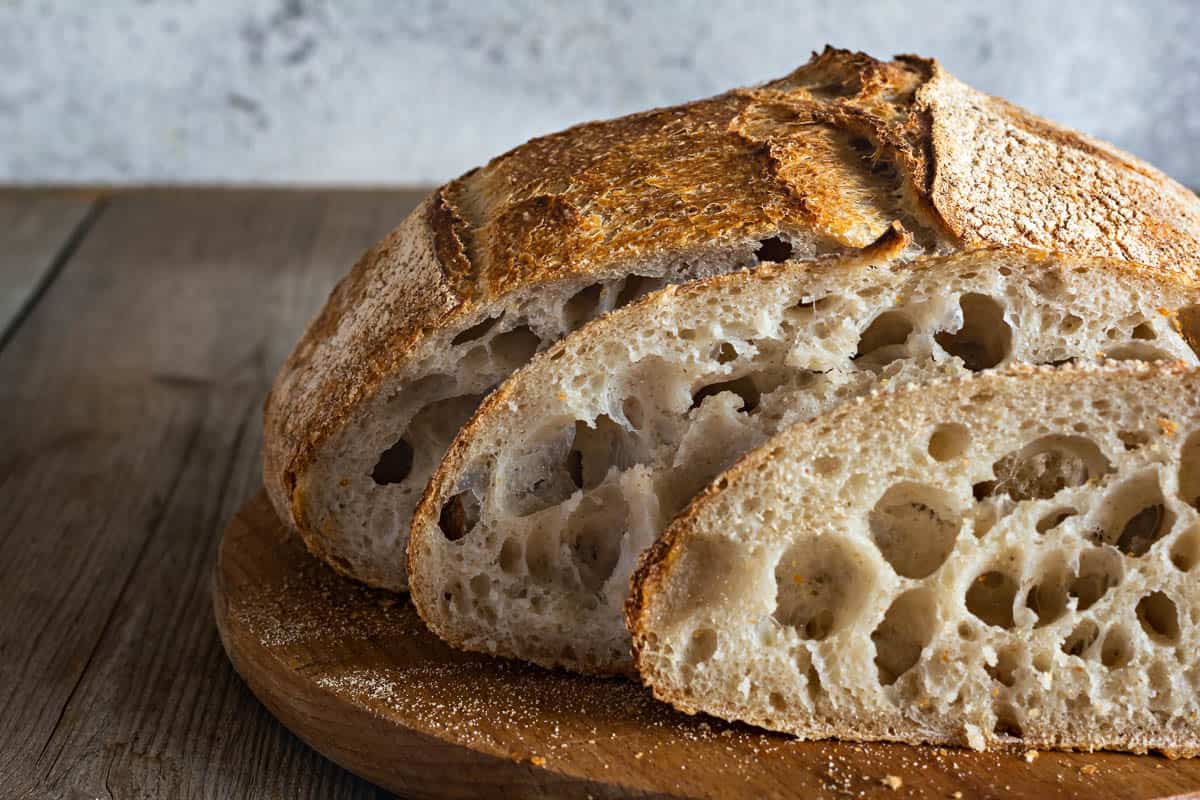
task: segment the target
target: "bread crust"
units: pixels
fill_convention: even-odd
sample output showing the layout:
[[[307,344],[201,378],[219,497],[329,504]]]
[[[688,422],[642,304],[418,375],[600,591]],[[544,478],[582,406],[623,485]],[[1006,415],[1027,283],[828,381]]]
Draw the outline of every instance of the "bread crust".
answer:
[[[281,370],[266,401],[264,413],[264,482],[279,516],[298,530],[312,551],[342,571],[377,584],[381,581],[332,552],[330,520],[308,519],[304,478],[339,431],[346,429],[386,380],[410,372],[438,335],[464,326],[515,295],[569,279],[625,275],[631,265],[798,232],[832,253],[865,247],[898,219],[927,253],[990,244],[1033,244],[1043,248],[1138,259],[1152,270],[1194,271],[1194,253],[1200,251],[1200,201],[1160,173],[1121,152],[1049,123],[959,83],[935,61],[907,55],[884,63],[863,54],[829,48],[783,79],[687,104],[579,126],[529,142],[434,191],[399,227],[363,256],[336,288]]]

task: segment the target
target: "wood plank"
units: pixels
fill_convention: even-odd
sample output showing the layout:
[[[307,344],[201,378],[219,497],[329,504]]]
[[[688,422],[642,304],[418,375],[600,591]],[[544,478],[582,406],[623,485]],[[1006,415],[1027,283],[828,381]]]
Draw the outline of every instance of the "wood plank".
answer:
[[[253,699],[224,659],[211,618],[208,583],[221,525],[259,485],[260,407],[273,372],[334,282],[364,248],[394,225],[420,198],[413,193],[147,192],[114,196],[91,232],[0,356],[0,404],[7,418],[0,435],[0,631],[0,797],[376,797],[380,791],[316,755],[272,719]]]
[[[36,299],[70,251],[72,245],[80,238],[102,204],[100,196],[95,192],[5,189],[0,191],[0,348],[10,336],[13,327]]]
[[[1042,752],[1026,757],[1022,748],[979,753],[967,749],[827,741],[807,742],[699,715],[690,717],[654,700],[647,689],[628,681],[585,677],[451,649],[428,632],[410,604],[342,578],[312,557],[281,525],[262,494],[245,506],[224,534],[215,580],[214,603],[221,636],[234,663],[256,693],[289,727],[331,757],[383,785],[412,798],[601,797],[930,797],[1011,798],[1160,798],[1199,795],[1200,761],[1125,754]]]

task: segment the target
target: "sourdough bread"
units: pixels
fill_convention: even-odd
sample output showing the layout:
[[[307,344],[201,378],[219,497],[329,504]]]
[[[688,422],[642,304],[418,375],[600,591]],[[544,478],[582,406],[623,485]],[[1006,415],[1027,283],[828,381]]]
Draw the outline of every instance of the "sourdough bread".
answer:
[[[311,550],[345,573],[379,586],[404,589],[403,551],[413,507],[454,433],[483,395],[536,352],[588,320],[666,283],[782,260],[853,251],[874,241],[897,219],[913,235],[912,253],[949,251],[989,244],[1026,244],[1078,253],[1113,256],[1190,272],[1200,251],[1200,201],[1154,169],[1103,144],[1053,125],[959,83],[932,60],[908,56],[884,63],[856,53],[829,49],[784,79],[685,105],[582,126],[529,142],[435,191],[392,234],[365,255],[336,289],[279,373],[265,408],[264,481],[280,517],[298,530]]]
[[[810,738],[1046,748],[1112,749],[1190,755],[1200,752],[1200,512],[1200,373],[1181,364],[1103,368],[1029,368],[877,394],[779,434],[745,457],[696,498],[648,553],[634,579],[628,612],[640,673],[657,696],[688,712],[700,711]]]
[[[898,233],[854,258],[774,264],[668,288],[593,322],[540,355],[492,394],[453,442],[414,516],[408,559],[412,599],[433,631],[456,646],[585,671],[622,673],[633,668],[622,608],[637,558],[695,493],[743,453],[795,422],[806,420],[884,384],[906,384],[1021,362],[1111,359],[1198,359],[1186,340],[1200,331],[1195,307],[1200,291],[1196,282],[1112,259],[1071,258],[1026,250],[988,250],[895,263],[891,258],[905,243]]]

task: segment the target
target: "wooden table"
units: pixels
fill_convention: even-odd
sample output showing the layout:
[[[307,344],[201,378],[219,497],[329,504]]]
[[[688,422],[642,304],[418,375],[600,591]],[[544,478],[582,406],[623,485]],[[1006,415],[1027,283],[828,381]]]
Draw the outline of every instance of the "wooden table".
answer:
[[[391,796],[318,756],[273,719],[234,673],[222,651],[211,614],[210,578],[222,526],[260,485],[260,409],[271,378],[308,319],[361,251],[397,223],[419,199],[422,192],[138,191],[114,193],[2,190],[0,199],[0,798],[375,798]]]

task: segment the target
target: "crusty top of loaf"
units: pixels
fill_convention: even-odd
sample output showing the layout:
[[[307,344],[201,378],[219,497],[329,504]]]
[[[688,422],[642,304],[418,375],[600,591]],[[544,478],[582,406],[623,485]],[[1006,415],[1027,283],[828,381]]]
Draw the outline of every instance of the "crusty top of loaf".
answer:
[[[862,54],[829,48],[783,79],[692,103],[576,127],[528,142],[433,192],[398,228],[364,256],[338,285],[283,367],[267,402],[264,459],[266,482],[277,508],[300,509],[292,496],[296,476],[386,376],[405,372],[431,334],[464,324],[515,291],[573,276],[617,277],[638,261],[709,251],[797,230],[835,250],[865,247],[898,218],[927,249],[952,249],[984,244],[1018,244],[1131,259],[1166,269],[1192,271],[1200,238],[1200,202],[1187,191],[1137,159],[962,85],[933,60],[908,55],[885,63]]]

